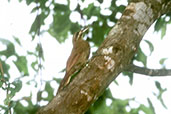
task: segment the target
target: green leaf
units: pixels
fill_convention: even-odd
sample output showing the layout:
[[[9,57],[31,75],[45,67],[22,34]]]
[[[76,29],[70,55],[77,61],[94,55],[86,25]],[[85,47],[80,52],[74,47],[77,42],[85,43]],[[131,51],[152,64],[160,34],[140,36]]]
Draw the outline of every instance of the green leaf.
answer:
[[[63,78],[53,78],[53,80],[57,82],[59,85],[60,83],[62,79]]]
[[[38,107],[38,105],[33,105],[32,100],[31,102],[31,98],[27,98],[27,100],[26,100],[28,104],[28,106],[23,106],[21,102],[20,104],[20,101],[17,101],[15,106],[14,109],[14,114],[37,114],[35,113],[39,110],[37,109],[41,107]]]
[[[94,46],[100,46],[102,42],[103,42],[105,37],[103,36],[107,35],[108,32],[106,32],[110,29],[105,21],[104,23],[103,21],[103,23],[100,27],[99,23],[101,22],[96,21],[98,22],[94,22],[93,26],[92,37],[92,38],[88,40],[92,42],[96,45]]]
[[[160,83],[157,81],[155,81],[155,84],[159,91],[163,90],[162,89]]]
[[[114,80],[114,82],[117,86],[118,85],[120,84],[116,81],[118,80]]]
[[[61,73],[62,73],[66,71],[66,68],[65,68],[60,71],[58,72]]]
[[[168,109],[164,102],[162,97],[161,97],[159,98],[158,98],[162,105],[165,109]]]
[[[149,46],[150,52],[150,56],[154,50],[154,46],[153,45],[150,41],[146,40],[144,40]]]
[[[18,38],[14,36],[13,35],[14,40],[21,46],[21,42],[20,42],[19,38]]]
[[[40,102],[42,98],[42,92],[44,91],[38,91],[37,96],[37,101]]]
[[[99,3],[102,3],[104,1],[102,0],[98,0]]]
[[[11,83],[14,87],[15,88],[11,87],[8,89],[11,91],[10,94],[11,99],[14,95],[15,97],[15,94],[21,90],[22,86],[22,82],[18,79],[16,80],[15,81]]]
[[[133,82],[133,72],[124,72],[126,71],[122,72],[124,76],[125,75],[129,77],[129,82],[132,86]]]
[[[54,6],[54,11],[60,11],[57,13],[61,12],[64,12],[68,10],[69,10],[69,5],[59,4],[56,3],[54,4],[55,8]]]
[[[18,92],[19,92],[22,87],[22,81],[18,79],[13,82],[12,83],[15,87],[15,91]]]
[[[163,93],[168,89],[165,88],[163,89],[158,81],[155,81],[155,84],[158,90],[159,90],[159,94],[157,95],[156,93],[155,96],[157,96],[157,97],[163,106],[163,107],[167,109],[166,105],[165,105],[162,97]]]
[[[38,61],[33,62],[31,63],[31,67],[36,71],[38,71],[38,68],[36,68],[36,65],[38,65]]]
[[[166,24],[164,24],[161,30],[161,38],[162,40],[165,35],[166,33]]]
[[[25,56],[17,56],[17,61],[13,61],[16,66],[21,73],[23,73],[24,77],[25,76],[29,75],[28,70],[27,64],[27,60]]]
[[[97,101],[93,104],[85,114],[129,114],[126,109],[126,106],[130,105],[129,104],[130,99],[122,100],[118,99],[114,99],[109,89],[105,89],[107,90],[103,93],[103,95],[99,97]],[[107,100],[111,100],[111,104],[109,105],[107,105]]]
[[[40,30],[40,27],[45,24],[44,23],[45,18],[49,15],[47,13],[46,16],[44,12],[43,12],[39,15],[37,15],[33,23],[29,32],[32,36],[32,41],[34,39],[37,34],[39,34]]]
[[[70,30],[71,34],[73,34],[78,31],[81,30],[80,25],[76,23],[71,23]]]
[[[3,67],[3,70],[4,74],[8,75],[5,77],[3,75],[3,80],[4,78],[6,82],[7,81],[9,80],[9,75],[10,77],[8,70],[9,72],[10,66],[10,65],[5,62],[7,61],[2,61],[1,59],[1,63]]]
[[[0,89],[2,87],[3,83],[4,82],[0,81]],[[2,80],[2,76],[0,74],[0,80]]]
[[[71,29],[71,25],[72,25],[70,20],[69,18],[70,12],[69,8],[68,10],[64,11],[66,12],[58,11],[53,15],[53,22],[50,26],[49,31],[48,29],[49,34],[50,34],[54,37],[55,37],[58,42],[60,43],[64,42],[67,37],[68,37],[68,33]]]
[[[166,26],[167,24],[165,20],[166,16],[162,17],[160,17],[155,24],[155,28],[154,26],[155,30],[156,31],[158,31],[156,32],[161,31],[161,39],[165,36],[166,32]]]
[[[135,108],[134,110],[134,108],[130,110],[129,114],[138,114],[139,113],[139,109]]]
[[[156,114],[153,112],[153,108],[152,110],[151,108],[146,106],[142,104],[141,104],[138,109],[141,110],[146,114]]]
[[[33,8],[31,12],[32,13],[36,12],[37,10],[38,12],[39,6],[38,8],[37,6]]]
[[[9,105],[9,108],[11,108],[15,107],[16,103],[16,101],[11,101]]]
[[[158,32],[160,29],[161,31],[161,29],[165,22],[163,18],[161,16],[156,22],[154,28],[156,29],[154,30]]]
[[[1,109],[7,110],[8,108],[8,107],[1,105],[0,104]]]
[[[107,106],[106,103],[106,99],[102,97],[101,97],[94,103],[93,108],[92,106],[86,114],[91,114],[89,113],[94,114],[113,114],[114,112],[114,110],[110,109],[111,108]]]
[[[100,14],[100,7],[96,7],[95,8],[94,3],[92,3],[88,5],[88,7],[83,9],[82,12],[83,14],[87,16],[88,20],[89,19],[93,16],[98,16],[99,18]]]
[[[45,88],[45,92],[46,90],[48,94],[47,98],[41,98],[48,101],[49,101],[54,97],[53,93],[54,91],[55,90],[51,87],[50,82],[49,80],[48,82],[46,82]]]
[[[113,99],[113,96],[110,90],[111,89],[106,89],[104,93],[103,92],[103,96],[105,96],[107,98]]]
[[[5,55],[7,58],[13,55],[15,55],[15,48],[13,44],[13,43],[8,40],[0,38],[0,41],[7,46],[7,49],[3,51],[0,51],[0,55]]]
[[[33,2],[35,1],[33,0],[26,0],[26,4],[29,5]]]
[[[38,55],[37,54],[33,52],[27,51],[28,56],[29,55],[34,55],[37,59]]]
[[[36,48],[37,53],[38,51],[38,56],[44,60],[44,58],[43,49],[41,44],[38,44]]]
[[[3,38],[0,38],[0,42],[1,42],[6,45],[9,45],[11,42],[10,41]]]
[[[154,114],[155,114],[155,110],[153,105],[150,99],[148,98],[147,97],[148,102],[150,107],[149,107],[153,113]]]
[[[162,65],[164,65],[164,63],[167,59],[168,58],[164,58],[160,59],[159,63]]]
[[[4,99],[4,104],[8,106],[9,102],[10,102],[12,97],[9,95],[7,95],[5,101]]]
[[[135,56],[135,60],[136,60],[143,63],[144,66],[146,66],[147,61],[147,57],[142,51],[139,47],[138,50],[138,51],[136,55]]]
[[[126,6],[122,5],[121,5],[115,9],[122,13],[125,9]]]
[[[110,107],[110,109],[111,109],[115,112],[113,113],[109,113],[112,114],[128,114],[127,109],[126,111],[126,107],[129,105],[129,101],[130,99],[123,100],[119,99],[114,99]],[[131,112],[131,114],[132,114],[132,113]]]

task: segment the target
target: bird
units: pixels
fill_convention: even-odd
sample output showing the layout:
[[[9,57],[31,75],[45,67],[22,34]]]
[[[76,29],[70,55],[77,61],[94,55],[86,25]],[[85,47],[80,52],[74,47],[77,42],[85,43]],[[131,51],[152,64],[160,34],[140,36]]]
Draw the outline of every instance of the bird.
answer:
[[[77,72],[87,63],[90,53],[90,46],[88,42],[89,41],[84,40],[83,37],[83,33],[85,33],[88,29],[88,27],[85,27],[85,28],[74,34],[72,40],[73,47],[70,55],[67,61],[66,66],[66,72],[64,77],[60,84],[59,88],[57,92],[57,94],[62,90],[70,83],[72,75],[76,72]]]

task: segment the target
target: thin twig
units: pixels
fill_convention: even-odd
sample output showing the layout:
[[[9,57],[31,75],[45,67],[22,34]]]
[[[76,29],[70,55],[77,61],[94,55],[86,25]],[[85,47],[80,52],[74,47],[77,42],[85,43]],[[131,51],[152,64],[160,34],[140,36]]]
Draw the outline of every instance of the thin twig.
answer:
[[[140,67],[132,64],[128,66],[125,70],[126,71],[132,72],[145,75],[148,76],[155,76],[153,77],[158,76],[171,76],[171,69],[151,69],[143,67]]]

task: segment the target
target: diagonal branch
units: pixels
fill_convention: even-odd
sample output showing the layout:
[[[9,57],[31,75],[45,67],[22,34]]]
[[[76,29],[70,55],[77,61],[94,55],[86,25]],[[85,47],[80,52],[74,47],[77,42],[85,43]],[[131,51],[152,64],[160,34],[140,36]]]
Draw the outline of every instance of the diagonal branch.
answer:
[[[171,76],[171,69],[151,69],[143,67],[140,67],[132,64],[130,65],[129,66],[125,71],[127,71],[135,73],[142,74],[148,76],[146,75],[150,76],[154,76],[152,77],[159,76]]]
[[[98,56],[92,57],[90,61],[78,74],[65,89],[61,91],[58,95],[54,97],[50,103],[45,107],[40,110],[37,114],[84,114],[87,109],[91,106],[91,104],[95,102],[108,86],[130,63],[137,50],[138,46],[144,35],[148,29],[156,19],[169,10],[171,6],[171,2],[167,0],[135,0],[135,2],[131,2],[126,8],[122,16],[109,33],[107,37],[99,48],[96,52]]]

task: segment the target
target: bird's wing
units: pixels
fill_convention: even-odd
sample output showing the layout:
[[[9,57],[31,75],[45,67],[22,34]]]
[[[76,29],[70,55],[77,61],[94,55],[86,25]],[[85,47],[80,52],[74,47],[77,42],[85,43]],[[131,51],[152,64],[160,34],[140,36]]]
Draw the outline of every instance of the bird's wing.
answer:
[[[73,53],[73,51],[69,58],[67,62],[66,71],[67,72],[69,72],[72,67],[76,64],[81,55],[81,53]]]

